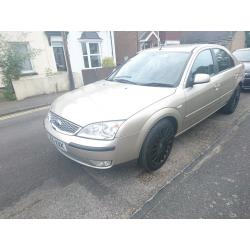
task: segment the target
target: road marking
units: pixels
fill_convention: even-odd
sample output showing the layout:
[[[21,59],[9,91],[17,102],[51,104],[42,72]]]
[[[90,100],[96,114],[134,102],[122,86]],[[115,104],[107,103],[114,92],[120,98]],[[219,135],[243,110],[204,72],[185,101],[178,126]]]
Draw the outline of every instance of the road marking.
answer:
[[[11,114],[0,116],[0,121],[1,121],[13,118],[20,116],[22,116],[28,114],[34,113],[40,111],[48,109],[51,106],[49,105],[47,106],[45,106],[41,107],[28,110],[24,111],[18,112]]]

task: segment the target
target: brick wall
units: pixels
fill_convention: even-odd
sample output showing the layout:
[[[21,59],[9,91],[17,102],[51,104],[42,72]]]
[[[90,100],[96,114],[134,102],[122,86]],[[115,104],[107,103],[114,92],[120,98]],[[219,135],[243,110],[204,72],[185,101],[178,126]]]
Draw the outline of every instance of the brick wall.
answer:
[[[114,68],[99,68],[95,69],[83,69],[82,72],[82,76],[84,84],[85,85],[95,82],[99,80],[105,79],[107,77],[111,74]]]
[[[236,50],[237,49],[243,48],[246,47],[246,42],[245,44],[246,39],[245,32],[243,31],[236,31],[234,35],[230,45],[228,47],[232,52]]]
[[[115,47],[116,58],[117,66],[125,61],[125,58],[134,56],[137,53],[138,49],[138,32],[136,31],[115,31],[114,33]]]

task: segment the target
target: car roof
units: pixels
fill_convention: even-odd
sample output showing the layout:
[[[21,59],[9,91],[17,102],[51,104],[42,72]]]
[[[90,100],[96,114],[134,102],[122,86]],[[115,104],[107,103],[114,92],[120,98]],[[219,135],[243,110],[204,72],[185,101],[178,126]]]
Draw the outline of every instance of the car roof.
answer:
[[[167,45],[165,46],[152,48],[144,50],[145,51],[160,51],[158,50],[167,51],[184,52],[191,52],[195,50],[195,49],[208,48],[223,48],[225,47],[215,44],[179,44],[177,45]]]

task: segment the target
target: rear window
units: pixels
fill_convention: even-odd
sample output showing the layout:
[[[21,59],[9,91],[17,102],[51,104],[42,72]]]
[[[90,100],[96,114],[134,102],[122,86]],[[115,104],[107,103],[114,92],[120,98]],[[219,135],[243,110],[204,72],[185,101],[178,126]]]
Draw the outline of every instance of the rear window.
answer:
[[[237,51],[236,51],[233,53],[236,58],[241,62],[250,62],[250,50],[239,50]]]
[[[213,53],[214,52],[218,67],[218,71],[220,72],[228,69],[234,67],[234,62],[231,56],[225,51],[221,49],[216,49],[218,48],[214,49],[213,48]]]

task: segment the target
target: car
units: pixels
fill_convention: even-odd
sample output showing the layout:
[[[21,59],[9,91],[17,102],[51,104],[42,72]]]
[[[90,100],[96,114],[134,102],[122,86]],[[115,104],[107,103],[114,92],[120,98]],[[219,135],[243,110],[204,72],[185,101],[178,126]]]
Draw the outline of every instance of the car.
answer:
[[[249,90],[250,88],[250,48],[245,48],[243,49],[239,49],[233,52],[233,54],[238,60],[239,61],[243,63],[245,67],[245,71],[244,80],[242,83],[241,88],[245,90]]]
[[[114,71],[105,79],[79,88],[63,95],[53,102],[45,120],[45,126],[49,139],[63,155],[83,165],[95,168],[105,169],[128,162],[136,160],[146,171],[154,171],[162,167],[170,154],[175,138],[200,122],[218,110],[222,110],[226,115],[234,112],[239,101],[240,95],[240,86],[244,73],[244,66],[236,60],[228,50],[221,45],[197,44],[195,45],[171,45],[164,47],[148,49],[140,52]]]

